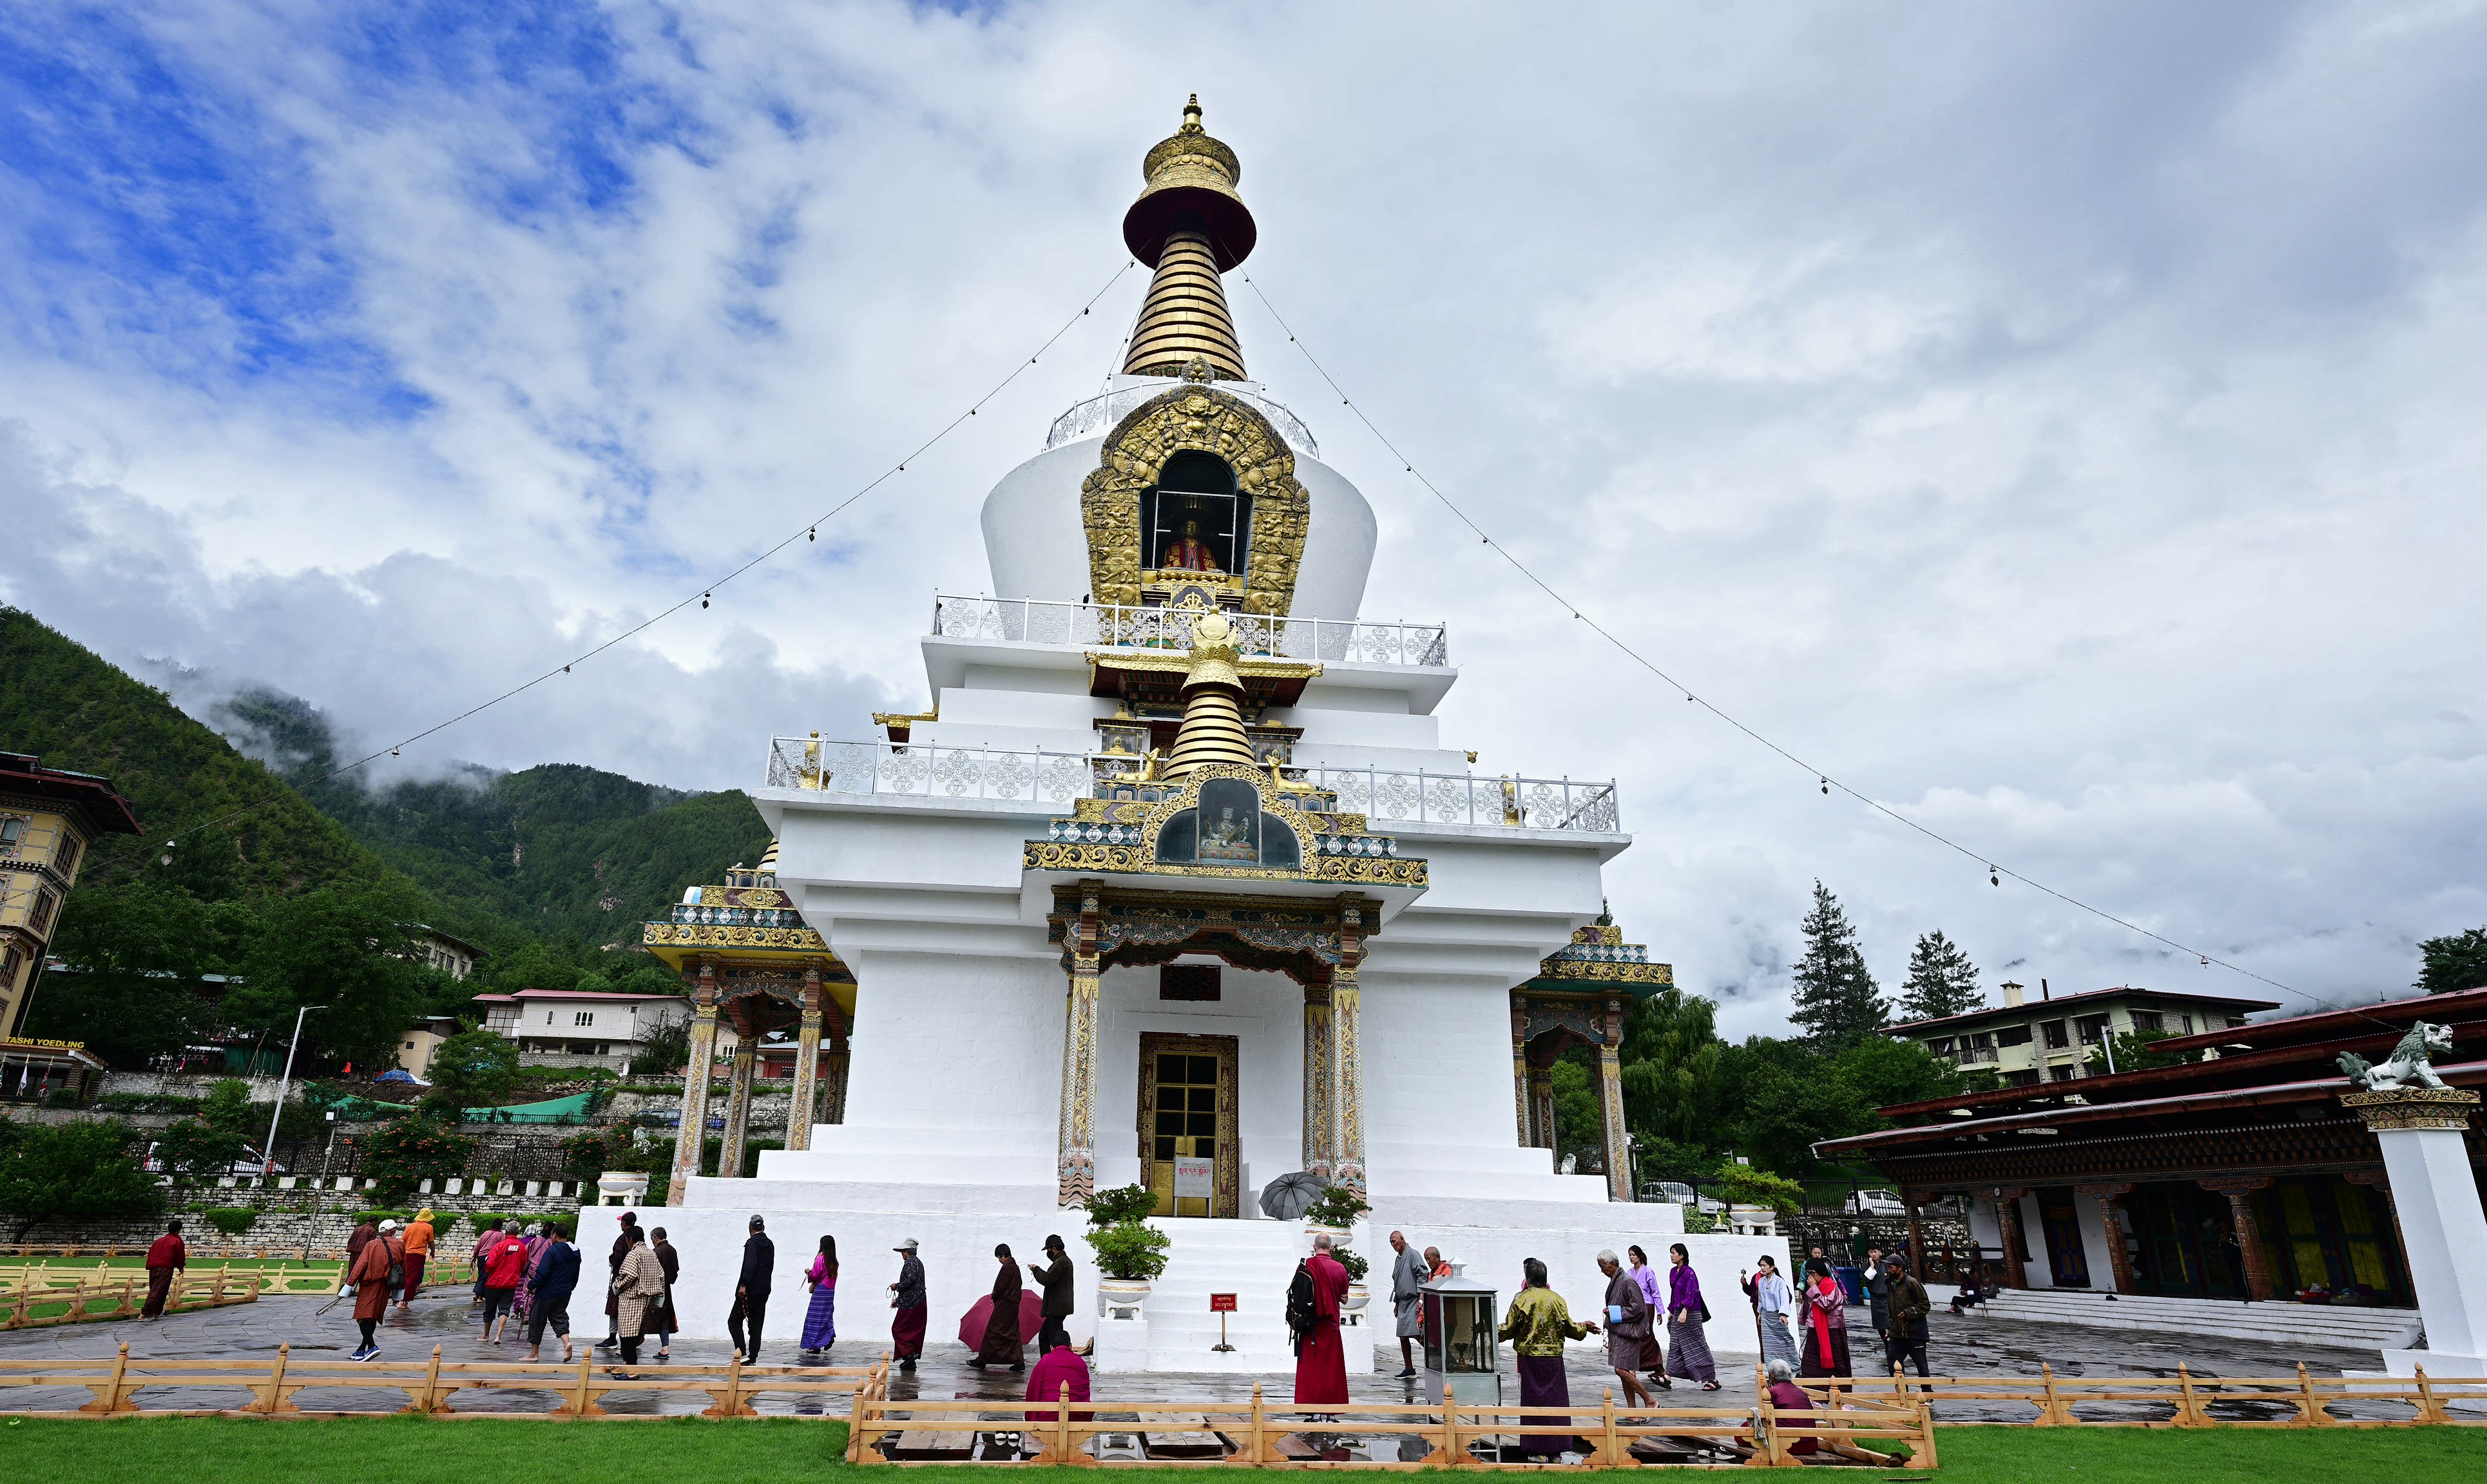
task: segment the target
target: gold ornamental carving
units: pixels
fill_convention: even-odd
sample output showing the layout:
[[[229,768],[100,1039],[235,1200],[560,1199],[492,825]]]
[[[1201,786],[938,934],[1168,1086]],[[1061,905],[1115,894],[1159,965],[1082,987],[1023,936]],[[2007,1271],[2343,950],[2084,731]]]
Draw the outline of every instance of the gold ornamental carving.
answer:
[[[1090,558],[1092,600],[1101,604],[1139,606],[1144,558],[1139,495],[1156,483],[1168,457],[1192,450],[1216,455],[1235,471],[1238,491],[1252,498],[1244,612],[1269,617],[1289,614],[1309,525],[1309,496],[1295,477],[1295,455],[1265,417],[1239,398],[1207,385],[1184,384],[1139,405],[1105,437],[1099,465],[1082,482],[1081,508]]]
[[[2470,1113],[2480,1104],[2481,1096],[2477,1091],[2449,1087],[2434,1088],[2413,1087],[2345,1093],[2340,1099],[2343,1105],[2360,1115],[2370,1131],[2429,1130],[2466,1131],[2469,1126]]]

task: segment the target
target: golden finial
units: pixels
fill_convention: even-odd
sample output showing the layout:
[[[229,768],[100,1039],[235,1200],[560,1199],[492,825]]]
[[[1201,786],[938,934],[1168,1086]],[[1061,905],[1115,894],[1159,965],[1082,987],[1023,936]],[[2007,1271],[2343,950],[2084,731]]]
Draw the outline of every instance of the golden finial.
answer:
[[[1218,275],[1243,263],[1254,246],[1258,231],[1237,189],[1242,168],[1232,149],[1204,131],[1196,94],[1189,96],[1179,130],[1151,149],[1143,160],[1144,190],[1128,211],[1122,229],[1129,251],[1156,272],[1132,334],[1124,371],[1128,374],[1178,376],[1196,359],[1213,378],[1243,380],[1246,372]]]

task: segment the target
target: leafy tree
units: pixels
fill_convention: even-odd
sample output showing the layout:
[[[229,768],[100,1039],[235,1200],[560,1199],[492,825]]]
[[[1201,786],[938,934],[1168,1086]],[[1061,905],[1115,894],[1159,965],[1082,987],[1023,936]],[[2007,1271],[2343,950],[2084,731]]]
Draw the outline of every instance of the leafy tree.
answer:
[[[1782,1216],[1794,1216],[1802,1205],[1802,1188],[1795,1181],[1728,1158],[1719,1165],[1712,1178],[1732,1204],[1773,1207]]]
[[[1834,1060],[1830,1075],[1867,1111],[1947,1096],[1962,1090],[1958,1076],[1948,1061],[1934,1056],[1919,1044],[1886,1037],[1873,1037],[1848,1049]]]
[[[230,1173],[249,1154],[246,1139],[238,1132],[223,1129],[198,1119],[181,1119],[165,1127],[156,1138],[155,1157],[165,1169],[197,1178]]]
[[[362,1169],[377,1183],[376,1193],[382,1202],[394,1204],[411,1196],[422,1180],[439,1181],[462,1171],[475,1147],[475,1140],[451,1132],[441,1121],[420,1113],[389,1120],[362,1136]]]
[[[29,1010],[25,1033],[40,1037],[80,1041],[110,1063],[143,1067],[151,1058],[175,1052],[204,1031],[207,1018],[196,993],[197,976],[218,967],[217,914],[184,890],[143,878],[124,885],[89,884],[70,895],[52,949],[70,969],[46,974]]]
[[[1721,1098],[1720,1070],[1724,1047],[1715,1030],[1716,1007],[1711,1001],[1671,986],[1636,1004],[1627,1018],[1620,1051],[1622,1089],[1628,1125],[1649,1149],[1654,1140],[1697,1146],[1713,1126]]]
[[[1605,1143],[1594,1070],[1594,1052],[1577,1045],[1551,1065],[1551,1074],[1557,1133],[1556,1161],[1567,1155],[1574,1156],[1578,1172],[1604,1172]]]
[[[1816,880],[1812,907],[1802,924],[1807,947],[1795,971],[1793,1023],[1804,1029],[1807,1040],[1818,1049],[1836,1051],[1879,1031],[1888,1021],[1887,1008],[1858,947],[1855,932],[1836,897]]]
[[[2192,1059],[2185,1053],[2156,1050],[2153,1043],[2169,1038],[2174,1033],[2164,1030],[2119,1032],[2112,1035],[2114,1071],[2128,1072],[2182,1064]],[[2110,1076],[2108,1052],[2104,1044],[2091,1046],[2084,1057],[2084,1069],[2088,1076]]]
[[[331,1056],[363,1064],[387,1063],[406,1024],[425,1009],[422,976],[413,962],[407,924],[421,904],[402,888],[348,884],[270,900],[260,909],[265,924],[245,963],[245,981],[225,998],[226,1012],[237,1024],[264,1026],[276,1035],[291,1034],[297,1009],[308,1004],[325,1005],[303,1024],[304,1042]]]
[[[161,1207],[159,1189],[131,1152],[135,1136],[128,1125],[113,1120],[81,1120],[53,1125],[14,1125],[0,1119],[0,1209],[27,1223],[50,1217],[97,1218],[148,1216]]]
[[[450,1119],[465,1110],[501,1103],[519,1080],[518,1043],[494,1031],[470,1026],[440,1043],[432,1065],[433,1090],[422,1099],[426,1107]]]
[[[2433,995],[2487,986],[2487,927],[2478,927],[2455,934],[2422,940],[2419,946],[2422,956],[2421,974],[2414,986]]]
[[[1982,1007],[1985,1002],[1976,968],[1963,949],[1939,929],[1921,936],[1914,947],[1900,999],[1900,1012],[1910,1020],[1937,1019],[1964,1013]]]
[[[526,988],[569,992],[577,988],[585,972],[555,950],[540,943],[530,943],[517,949],[497,966],[492,977],[493,988],[500,993],[514,993]]]
[[[248,1082],[239,1078],[224,1078],[214,1083],[205,1096],[200,1112],[201,1119],[210,1127],[221,1133],[245,1137],[257,1123]]]
[[[643,1051],[633,1059],[631,1070],[635,1074],[670,1075],[682,1071],[689,1058],[690,1039],[690,1017],[675,1016],[658,1022],[642,1040]]]

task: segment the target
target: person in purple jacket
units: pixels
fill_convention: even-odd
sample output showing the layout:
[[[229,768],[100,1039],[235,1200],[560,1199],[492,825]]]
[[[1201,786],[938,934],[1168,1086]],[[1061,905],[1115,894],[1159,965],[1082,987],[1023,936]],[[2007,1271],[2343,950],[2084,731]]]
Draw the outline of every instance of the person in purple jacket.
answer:
[[[1675,1378],[1697,1382],[1707,1390],[1719,1390],[1713,1357],[1706,1339],[1705,1324],[1710,1316],[1700,1289],[1698,1278],[1689,1264],[1689,1253],[1683,1243],[1671,1244],[1668,1280],[1667,1337],[1667,1373]]]

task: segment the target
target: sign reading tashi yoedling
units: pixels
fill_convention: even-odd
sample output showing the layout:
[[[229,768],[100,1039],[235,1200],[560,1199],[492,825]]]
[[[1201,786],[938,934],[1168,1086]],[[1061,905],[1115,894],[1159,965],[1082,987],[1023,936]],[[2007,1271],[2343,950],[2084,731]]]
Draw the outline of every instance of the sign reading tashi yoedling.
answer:
[[[75,1051],[84,1050],[84,1041],[76,1041],[25,1038],[21,1037],[0,1037],[0,1046],[16,1046]]]
[[[1214,1173],[1214,1160],[1205,1158],[1180,1158],[1175,1161],[1175,1194],[1177,1197],[1209,1197],[1213,1195]]]

